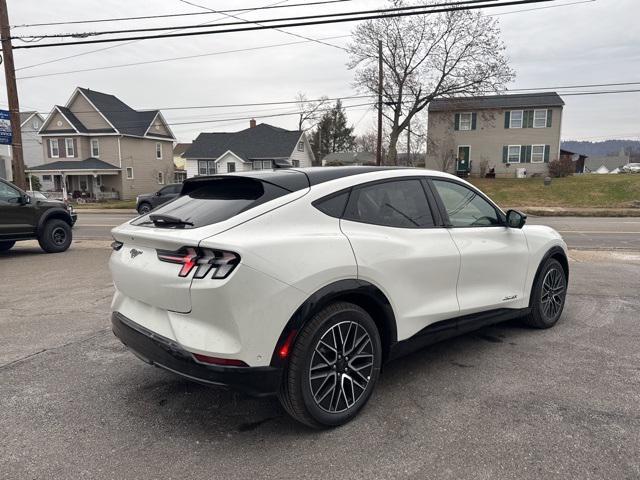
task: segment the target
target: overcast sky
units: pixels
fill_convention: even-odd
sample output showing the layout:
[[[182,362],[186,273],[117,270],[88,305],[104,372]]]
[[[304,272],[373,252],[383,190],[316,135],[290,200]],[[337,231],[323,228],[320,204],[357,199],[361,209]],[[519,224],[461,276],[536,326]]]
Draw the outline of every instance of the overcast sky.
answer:
[[[292,100],[298,91],[305,92],[309,98],[347,96],[356,94],[352,86],[353,73],[346,68],[347,54],[342,49],[311,42],[252,51],[230,53],[119,68],[17,80],[22,108],[49,112],[54,104],[65,104],[76,85],[116,95],[135,109],[266,102]],[[486,14],[498,14],[508,56],[518,76],[511,88],[549,87],[597,83],[640,82],[640,2],[636,0],[597,0],[593,2],[507,14],[503,13],[552,5],[548,4],[506,7],[486,10]],[[77,70],[303,41],[298,38],[276,31],[259,31],[210,36],[138,41],[126,45],[110,44],[16,50],[15,57],[18,78]],[[566,96],[562,139],[603,140],[607,138],[640,138],[640,93],[621,93],[616,95]],[[54,2],[39,0],[8,0],[10,23],[16,25],[30,23],[204,11],[177,0],[62,0]],[[298,127],[295,116],[258,118],[263,115],[294,112],[295,106],[256,107],[198,110],[164,110],[164,114],[179,141],[192,141],[201,131],[233,131],[248,127],[248,120],[227,120],[250,116],[286,128]],[[210,15],[141,21],[13,29],[13,34],[44,33],[130,28],[230,21],[221,15]],[[358,0],[335,5],[309,6],[240,14],[246,19],[252,19],[377,8],[386,5],[383,0]],[[355,24],[342,24],[294,28],[287,31],[318,39],[348,35]],[[196,3],[216,9],[245,8],[281,3],[276,0],[191,0]],[[359,132],[370,129],[374,123],[374,113],[367,107],[348,108],[349,121],[356,125]],[[350,38],[338,38],[326,42],[345,47]],[[60,58],[113,46],[117,47],[67,59]],[[3,81],[0,90],[0,102],[6,106],[6,89]],[[178,123],[218,119],[214,122],[183,125]],[[554,5],[573,3],[578,0],[557,0]],[[360,104],[364,100],[345,100],[346,105]],[[32,64],[53,61],[45,65],[26,69]],[[640,89],[640,85],[616,88]],[[304,3],[300,0],[290,0],[284,3]]]

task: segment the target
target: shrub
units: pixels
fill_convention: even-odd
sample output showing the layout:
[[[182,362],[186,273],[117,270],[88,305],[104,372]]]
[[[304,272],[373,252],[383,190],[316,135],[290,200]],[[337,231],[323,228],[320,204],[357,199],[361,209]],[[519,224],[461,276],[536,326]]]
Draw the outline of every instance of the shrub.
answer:
[[[573,163],[570,159],[566,159],[554,160],[549,163],[549,176],[556,178],[564,177],[572,175],[575,171],[575,167]]]

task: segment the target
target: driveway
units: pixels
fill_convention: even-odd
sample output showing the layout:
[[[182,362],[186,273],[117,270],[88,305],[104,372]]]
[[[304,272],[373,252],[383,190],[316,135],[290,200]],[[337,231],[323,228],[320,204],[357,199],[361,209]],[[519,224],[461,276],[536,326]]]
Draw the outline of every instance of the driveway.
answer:
[[[109,254],[107,242],[83,240],[61,255],[45,255],[28,242],[0,257],[4,288],[0,289],[0,479],[39,479],[330,478],[560,479],[640,479],[640,323],[640,253],[572,251],[570,291],[564,316],[554,329],[543,331],[527,329],[512,321],[433,346],[387,365],[370,403],[354,421],[339,429],[318,432],[305,429],[286,416],[275,399],[255,399],[194,384],[145,364],[124,348],[110,331],[108,313],[112,287],[106,264]]]

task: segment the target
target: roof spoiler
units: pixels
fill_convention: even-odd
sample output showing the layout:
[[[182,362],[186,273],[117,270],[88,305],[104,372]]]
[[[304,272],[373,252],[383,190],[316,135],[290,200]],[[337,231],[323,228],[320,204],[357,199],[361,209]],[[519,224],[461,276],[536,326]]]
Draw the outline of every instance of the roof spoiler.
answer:
[[[310,183],[306,174],[300,171],[288,169],[279,169],[272,171],[265,171],[245,172],[237,174],[220,174],[208,176],[201,176],[190,178],[184,181],[180,195],[184,196],[204,186],[209,186],[215,182],[224,182],[226,187],[231,183],[237,182],[238,186],[248,183],[257,182],[268,183],[292,192],[304,189],[310,188]]]

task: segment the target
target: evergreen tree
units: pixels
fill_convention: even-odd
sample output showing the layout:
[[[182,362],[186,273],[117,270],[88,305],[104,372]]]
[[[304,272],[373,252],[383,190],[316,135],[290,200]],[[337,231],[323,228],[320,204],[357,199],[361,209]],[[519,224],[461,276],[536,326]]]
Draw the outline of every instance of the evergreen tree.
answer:
[[[319,121],[317,126],[312,135],[312,147],[317,161],[320,162],[328,153],[351,151],[355,145],[355,138],[353,134],[354,126],[348,126],[346,115],[344,109],[340,100],[337,100],[335,106],[323,114]]]

